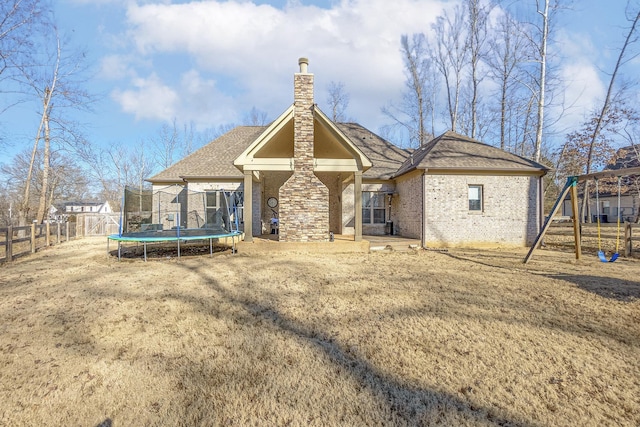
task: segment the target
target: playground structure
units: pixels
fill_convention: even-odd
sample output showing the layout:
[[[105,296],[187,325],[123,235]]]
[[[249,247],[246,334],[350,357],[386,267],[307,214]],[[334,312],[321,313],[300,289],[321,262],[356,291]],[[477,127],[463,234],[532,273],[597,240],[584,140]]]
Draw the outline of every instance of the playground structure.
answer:
[[[578,260],[582,258],[581,241],[581,235],[578,204],[578,197],[577,184],[592,179],[596,181],[596,205],[599,205],[598,194],[598,179],[603,178],[618,178],[618,213],[620,210],[620,192],[621,182],[620,177],[632,175],[636,174],[640,174],[640,167],[619,169],[568,177],[564,186],[553,206],[533,244],[522,262],[526,263],[530,260],[534,252],[542,241],[562,203],[569,193],[571,199],[572,213],[571,219],[573,224],[575,251],[575,255]],[[598,246],[598,256],[601,262],[614,262],[619,256],[619,248],[621,224],[620,215],[618,214],[617,222],[616,243],[616,250],[612,257],[608,259],[602,250],[600,244],[600,215],[599,206],[597,206]]]
[[[217,190],[201,192],[193,191],[179,185],[172,185],[157,191],[149,190],[138,190],[126,187],[124,191],[119,226],[119,234],[108,235],[107,252],[111,240],[118,242],[118,259],[121,259],[122,242],[142,243],[145,261],[147,261],[147,244],[173,242],[177,243],[177,257],[181,257],[181,243],[189,241],[208,241],[210,256],[213,255],[214,241],[231,240],[232,253],[236,253],[236,238],[241,237],[242,205],[242,193],[233,191]]]

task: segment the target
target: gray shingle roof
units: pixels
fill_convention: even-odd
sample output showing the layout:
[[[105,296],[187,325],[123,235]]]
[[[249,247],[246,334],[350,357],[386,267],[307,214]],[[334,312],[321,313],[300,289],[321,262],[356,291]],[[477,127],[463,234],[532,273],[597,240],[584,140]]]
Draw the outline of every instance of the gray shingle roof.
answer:
[[[199,177],[235,177],[242,178],[243,174],[234,166],[233,161],[265,130],[267,126],[240,126],[235,128],[154,176],[147,180],[152,182],[175,181],[182,181],[182,176]]]
[[[198,177],[243,177],[242,173],[233,165],[233,161],[257,138],[263,133],[267,126],[239,126],[201,148],[148,180],[152,182],[181,182],[183,176]],[[390,179],[408,156],[407,152],[390,143],[358,124],[352,123],[337,123],[338,128],[372,161],[373,166],[363,174],[363,178],[378,179]]]
[[[451,131],[448,131],[414,151],[393,176],[399,176],[416,169],[472,170],[480,171],[542,172],[548,170],[545,166],[524,158]]]
[[[336,123],[337,127],[371,160],[373,166],[363,174],[363,178],[378,179],[390,179],[409,156],[408,152],[394,145],[360,125],[355,123]]]
[[[438,137],[413,152],[410,157],[409,152],[394,145],[356,123],[336,123],[337,127],[371,160],[373,166],[363,174],[363,178],[374,179],[390,179],[416,169],[445,169],[511,171],[533,172],[547,170],[542,165],[450,131]],[[152,182],[181,182],[183,177],[233,177],[242,178],[242,173],[233,165],[233,161],[253,142],[264,132],[267,126],[239,126],[211,142],[148,180]]]

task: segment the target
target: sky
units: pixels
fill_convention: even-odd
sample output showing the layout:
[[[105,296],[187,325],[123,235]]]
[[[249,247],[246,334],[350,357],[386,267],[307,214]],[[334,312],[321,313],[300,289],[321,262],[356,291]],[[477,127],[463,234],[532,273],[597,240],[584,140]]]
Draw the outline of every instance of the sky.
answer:
[[[330,82],[342,82],[350,98],[346,115],[375,132],[390,121],[380,110],[390,102],[398,102],[404,86],[405,76],[399,49],[400,35],[429,31],[430,25],[444,8],[452,8],[456,1],[438,0],[230,0],[226,1],[112,0],[56,0],[54,6],[60,31],[73,47],[85,49],[92,74],[86,88],[98,96],[92,113],[77,114],[77,119],[85,124],[85,134],[90,141],[104,147],[117,143],[135,144],[152,136],[165,122],[192,123],[200,130],[230,123],[241,124],[252,107],[264,112],[273,120],[293,102],[293,74],[299,70],[298,57],[309,57],[309,71],[315,74],[315,98],[321,108],[325,105]],[[567,129],[581,122],[584,114],[602,102],[611,70],[624,35],[624,0],[579,0],[560,19],[550,51],[561,59],[560,74],[570,82],[564,95],[571,108],[561,124]],[[0,114],[0,131],[7,145],[0,154],[0,162],[5,162],[19,150],[30,146],[39,122],[38,105],[22,104]]]

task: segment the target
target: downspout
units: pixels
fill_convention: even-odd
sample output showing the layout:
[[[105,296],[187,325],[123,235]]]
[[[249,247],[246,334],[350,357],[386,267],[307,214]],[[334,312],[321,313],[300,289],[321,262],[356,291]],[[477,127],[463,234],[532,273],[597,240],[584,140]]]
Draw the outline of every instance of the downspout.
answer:
[[[426,180],[427,172],[425,168],[422,177],[422,183],[421,187],[422,203],[423,204],[421,212],[421,247],[426,250],[426,211],[427,207],[426,196],[425,189],[426,191]]]
[[[539,215],[538,220],[538,228],[537,232],[539,233],[543,226],[545,221],[544,214],[545,214],[544,209],[544,194],[543,179],[544,175],[538,176],[538,184],[539,192],[538,197],[539,201],[538,214]],[[564,206],[564,200],[563,203],[563,208]]]

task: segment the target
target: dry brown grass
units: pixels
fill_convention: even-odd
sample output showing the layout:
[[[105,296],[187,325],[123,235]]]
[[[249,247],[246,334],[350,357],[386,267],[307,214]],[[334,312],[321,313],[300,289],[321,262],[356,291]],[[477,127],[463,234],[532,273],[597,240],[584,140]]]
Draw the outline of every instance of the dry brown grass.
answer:
[[[525,252],[466,251],[353,254],[276,254],[196,256],[143,262],[139,259],[120,262],[106,256],[104,238],[74,241],[0,267],[0,425],[95,425],[107,420],[115,426],[152,425],[559,425],[640,425],[640,262],[626,260],[604,265],[591,258],[575,263],[572,254],[540,250],[528,265],[520,264]]]

